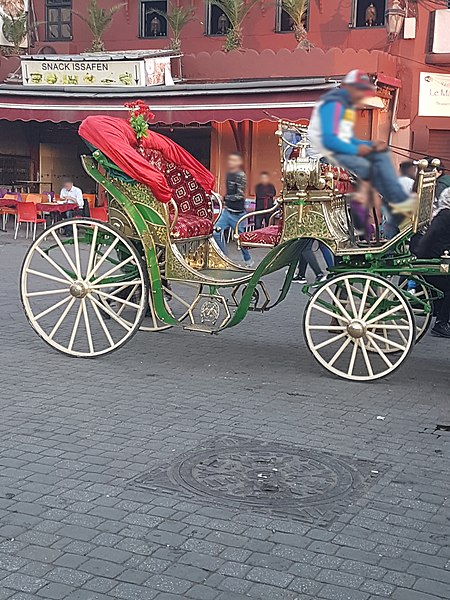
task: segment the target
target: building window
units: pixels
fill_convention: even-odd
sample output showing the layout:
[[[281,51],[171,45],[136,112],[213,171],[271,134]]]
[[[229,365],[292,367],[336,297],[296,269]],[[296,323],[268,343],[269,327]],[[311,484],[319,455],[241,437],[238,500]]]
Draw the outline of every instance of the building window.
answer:
[[[225,13],[217,6],[207,2],[206,5],[206,34],[212,36],[225,36],[229,29],[230,25],[229,20]]]
[[[275,26],[275,31],[278,33],[290,32],[294,31],[294,26],[292,18],[289,15],[283,8],[282,4],[282,0],[276,0]],[[306,30],[308,29],[308,9],[306,9],[303,19],[303,24]]]
[[[386,0],[354,0],[353,7],[353,19],[352,21],[353,27],[379,27],[384,26],[385,20]]]
[[[46,32],[48,41],[62,41],[72,39],[72,0],[46,0]]]
[[[163,0],[141,0],[140,7],[140,37],[145,38],[149,38],[166,37],[168,32],[167,21],[165,17],[160,13],[167,13],[167,1]]]

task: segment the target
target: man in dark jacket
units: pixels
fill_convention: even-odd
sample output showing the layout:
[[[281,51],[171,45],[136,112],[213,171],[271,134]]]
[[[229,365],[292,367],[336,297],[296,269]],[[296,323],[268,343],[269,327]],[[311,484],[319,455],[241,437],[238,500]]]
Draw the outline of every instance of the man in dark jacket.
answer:
[[[245,198],[246,176],[243,170],[243,161],[241,153],[233,152],[228,157],[228,171],[226,177],[226,193],[224,197],[224,208],[222,213],[215,225],[214,239],[224,254],[228,254],[223,236],[224,232],[229,228],[234,232],[238,220],[245,215]],[[245,265],[250,267],[254,264],[249,251],[245,248],[240,248],[244,259]],[[245,224],[241,223],[239,227],[239,234],[245,230]]]
[[[268,171],[263,171],[260,175],[260,179],[258,183],[255,187],[256,205],[256,211],[260,211],[272,208],[276,194],[276,190],[270,179]],[[255,229],[260,229],[263,221],[267,224],[271,214],[266,214],[264,215],[255,215]]]
[[[439,211],[432,221],[430,225],[418,246],[416,253],[419,258],[440,258],[446,250],[450,251],[450,195],[442,194]],[[432,335],[440,337],[450,338],[450,276],[444,275],[436,276],[427,276],[426,280],[444,293],[444,297],[440,300],[436,302],[436,321],[434,326],[431,331]]]

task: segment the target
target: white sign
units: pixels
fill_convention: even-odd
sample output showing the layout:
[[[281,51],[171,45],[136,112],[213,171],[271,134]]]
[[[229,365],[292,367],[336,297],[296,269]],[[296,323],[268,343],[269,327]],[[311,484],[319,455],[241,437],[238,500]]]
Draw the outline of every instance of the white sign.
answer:
[[[419,104],[418,116],[444,117],[450,117],[450,74],[430,73],[421,72],[420,77]]]
[[[145,85],[145,70],[143,61],[89,60],[75,60],[48,59],[44,60],[21,60],[23,85],[46,86],[90,86],[137,87]]]

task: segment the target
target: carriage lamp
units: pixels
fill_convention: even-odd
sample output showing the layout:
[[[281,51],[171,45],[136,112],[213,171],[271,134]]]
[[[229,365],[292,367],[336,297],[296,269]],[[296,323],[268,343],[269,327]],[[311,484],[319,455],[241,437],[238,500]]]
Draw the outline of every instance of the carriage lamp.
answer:
[[[406,11],[404,7],[403,8],[398,0],[393,0],[391,7],[386,9],[385,14],[385,20],[388,37],[388,42],[393,42],[397,39],[401,32],[406,15]]]

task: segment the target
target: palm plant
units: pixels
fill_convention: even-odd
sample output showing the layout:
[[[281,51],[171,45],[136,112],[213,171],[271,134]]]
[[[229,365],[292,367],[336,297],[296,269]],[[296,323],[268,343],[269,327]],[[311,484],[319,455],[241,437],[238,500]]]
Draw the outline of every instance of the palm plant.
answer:
[[[155,9],[155,12],[165,18],[172,32],[172,38],[170,42],[170,48],[175,51],[179,52],[181,49],[181,32],[186,25],[194,19],[195,10],[190,7],[182,7],[170,5],[170,11],[166,12]]]
[[[26,12],[20,12],[16,14],[4,14],[3,19],[2,32],[5,39],[12,44],[12,48],[8,49],[6,52],[17,55],[21,52],[20,47],[29,31],[29,27],[28,16]]]
[[[308,10],[309,0],[281,0],[282,8],[284,11],[290,18],[292,22],[293,31],[299,48],[307,49],[311,49],[311,44],[307,38],[307,32],[304,25],[304,21]]]
[[[256,3],[261,0],[209,0],[209,3],[218,7],[226,16],[229,22],[229,28],[226,37],[226,41],[223,50],[227,52],[236,49],[240,49],[242,46],[242,25],[244,20]]]
[[[101,52],[105,50],[103,35],[110,25],[117,11],[125,5],[125,3],[117,4],[109,8],[102,8],[98,6],[98,0],[89,0],[87,8],[87,17],[75,11],[72,12],[85,22],[89,28],[93,36],[91,47],[87,50],[94,52]]]

